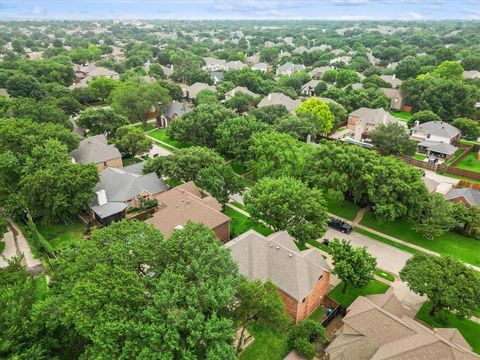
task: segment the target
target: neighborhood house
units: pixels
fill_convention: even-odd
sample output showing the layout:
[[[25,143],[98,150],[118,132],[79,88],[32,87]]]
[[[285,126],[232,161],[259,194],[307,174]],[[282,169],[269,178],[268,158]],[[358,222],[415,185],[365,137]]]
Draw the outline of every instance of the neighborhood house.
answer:
[[[70,152],[73,162],[78,163],[95,163],[100,172],[108,167],[113,168],[122,168],[123,166],[121,154],[114,144],[108,144],[106,137],[102,134],[86,138],[80,141],[78,148]]]
[[[348,117],[347,128],[353,131],[353,136],[354,140],[359,141],[368,140],[368,134],[379,126],[394,123],[398,124],[406,128],[406,123],[392,116],[382,108],[375,109],[365,108],[363,107],[350,113]]]
[[[411,135],[414,140],[419,141],[419,151],[427,154],[427,156],[431,156],[439,159],[443,159],[447,160],[453,156],[457,149],[456,145],[460,139],[461,134],[459,130],[450,124],[440,121],[432,121],[417,125],[412,129],[412,133]]]

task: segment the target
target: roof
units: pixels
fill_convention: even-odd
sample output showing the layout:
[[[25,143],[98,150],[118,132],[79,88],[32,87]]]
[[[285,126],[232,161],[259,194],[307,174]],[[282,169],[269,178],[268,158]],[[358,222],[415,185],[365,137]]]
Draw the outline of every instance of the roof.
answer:
[[[100,180],[95,187],[95,191],[101,190],[105,190],[108,202],[123,202],[128,201],[145,192],[153,195],[165,191],[169,188],[162,179],[161,180],[155,172],[144,174],[140,171],[143,169],[144,162],[131,165],[120,169],[118,168],[107,168],[100,172]],[[97,206],[96,199],[93,204]]]
[[[315,87],[319,84],[320,80],[317,80],[313,79],[309,81],[300,87],[302,91],[305,89],[315,89]]]
[[[184,89],[188,92],[188,97],[193,99],[196,98],[197,94],[201,91],[205,89],[212,90],[210,91],[214,91],[216,90],[214,86],[211,86],[205,83],[203,83],[198,82]]]
[[[330,343],[326,350],[332,360],[348,359],[353,360],[375,360],[398,359],[421,360],[434,360],[438,359],[447,360],[471,359],[476,360],[480,359],[477,355],[473,353],[460,334],[449,329],[440,329],[436,332],[424,326],[405,313],[397,306],[402,306],[397,299],[393,300],[391,293],[383,296],[371,295],[366,297],[360,296],[349,307],[346,315],[343,319],[344,324],[339,335]],[[397,304],[391,309],[393,303]]]
[[[233,96],[238,92],[239,92],[255,97],[259,96],[259,95],[249,90],[248,88],[240,86],[238,86],[234,88],[226,93],[226,95]]]
[[[391,99],[396,98],[402,98],[403,96],[403,95],[400,89],[388,88],[381,88],[381,89],[387,98]]]
[[[238,61],[230,61],[225,64],[226,68],[230,70],[238,70],[242,69],[247,66],[246,64],[242,62],[237,60]]]
[[[419,125],[413,128],[414,131],[420,131],[429,134],[443,137],[451,139],[459,135],[460,131],[455,127],[447,123],[440,121],[431,121]]]
[[[464,78],[469,79],[476,79],[480,78],[480,71],[476,70],[472,70],[468,71],[464,71]]]
[[[280,72],[285,71],[291,71],[291,72],[304,70],[305,68],[306,67],[302,64],[294,64],[290,62],[288,62],[284,64],[279,66],[276,70]]]
[[[205,62],[206,66],[213,65],[224,65],[227,63],[226,60],[222,59],[219,59],[211,57],[204,57],[203,59]]]
[[[190,108],[186,106],[186,104],[173,100],[171,104],[167,105],[163,105],[162,108],[163,108],[165,117],[169,118],[170,119],[174,117],[175,116],[181,116],[187,113],[192,110]]]
[[[334,69],[330,66],[324,66],[320,67],[317,67],[310,71],[309,74],[309,75],[313,77],[318,76],[322,76],[327,70],[331,70]]]
[[[257,70],[267,70],[269,65],[266,63],[261,62],[256,64],[255,64],[251,66],[252,69]]]
[[[334,100],[329,98],[323,97],[315,97],[327,104],[332,103],[338,104],[339,103]]]
[[[270,94],[261,100],[257,106],[257,107],[261,108],[262,107],[274,105],[284,105],[287,109],[289,112],[293,112],[300,105],[302,101],[299,99],[292,99],[282,93],[270,93]]]
[[[427,147],[429,151],[430,151],[443,154],[450,155],[454,154],[457,150],[458,148],[450,144],[442,143],[443,142],[438,142],[436,143],[431,145]]]
[[[463,197],[471,206],[476,205],[476,206],[480,206],[480,191],[470,188],[455,188],[451,190],[445,195],[445,199],[448,200],[457,199],[455,198]]]
[[[394,88],[399,86],[402,84],[402,80],[398,79],[395,75],[381,75],[380,78],[386,82],[392,85]]]
[[[318,249],[299,250],[292,237],[285,231],[277,232],[266,237],[253,230],[249,230],[236,238],[225,244],[238,264],[240,272],[250,280],[265,280],[270,279],[277,287],[290,296],[300,302],[308,295],[324,272],[330,272],[330,269]]]
[[[107,202],[106,204],[100,205],[94,205],[90,207],[92,211],[93,211],[102,219],[104,219],[116,214],[117,214],[126,209],[127,205],[125,203],[121,202]]]
[[[349,116],[360,118],[359,119],[368,121],[370,123],[382,124],[389,123],[396,123],[401,125],[406,126],[406,124],[400,120],[396,118],[382,108],[373,109],[362,107],[350,113]]]
[[[121,158],[121,155],[118,149],[112,144],[108,144],[106,137],[102,134],[86,138],[80,141],[78,148],[72,151],[71,151],[70,155],[74,158],[75,162],[80,163],[100,163],[105,162],[112,159]]]
[[[171,189],[157,196],[156,197],[159,203],[159,210],[149,219],[145,222],[151,224],[161,231],[165,237],[169,237],[178,226],[185,226],[188,221],[203,224],[209,228],[214,229],[219,226],[230,220],[230,218],[221,212],[222,207],[213,197],[207,196],[202,198],[200,191],[193,182],[189,182]]]

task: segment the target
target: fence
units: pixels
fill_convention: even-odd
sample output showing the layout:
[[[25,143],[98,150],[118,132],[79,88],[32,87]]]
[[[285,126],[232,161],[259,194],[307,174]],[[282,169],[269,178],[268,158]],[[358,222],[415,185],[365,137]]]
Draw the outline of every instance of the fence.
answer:
[[[480,191],[480,183],[475,183],[467,181],[461,180],[460,181],[456,187],[462,188],[463,187],[468,187],[473,189],[478,190]]]
[[[430,163],[410,157],[403,155],[396,155],[396,157],[411,165],[425,169],[433,171],[437,171],[437,169],[438,165],[436,164]]]
[[[462,169],[457,168],[453,166],[438,165],[437,170],[437,172],[450,174],[456,176],[464,177],[480,181],[480,173],[473,171]]]
[[[333,311],[328,314],[322,321],[321,323],[323,327],[327,327],[337,316],[342,316],[342,317],[346,315],[346,309],[343,307],[338,303],[327,295],[327,296],[324,297],[322,306],[328,308],[333,309]]]
[[[149,218],[151,214],[155,213],[156,209],[156,207],[153,207],[142,212],[135,214],[127,215],[127,220],[131,220],[135,219],[141,221],[143,221]]]

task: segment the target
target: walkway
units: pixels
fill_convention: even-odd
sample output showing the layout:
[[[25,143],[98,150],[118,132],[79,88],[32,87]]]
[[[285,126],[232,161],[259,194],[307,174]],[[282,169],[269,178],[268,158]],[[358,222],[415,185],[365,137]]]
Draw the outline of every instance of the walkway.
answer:
[[[160,145],[163,149],[169,152],[171,155],[172,151],[174,151],[178,150],[177,148],[166,143],[153,137],[147,134],[149,133],[145,133],[145,136],[153,141],[154,145],[156,143]]]
[[[358,224],[361,222],[365,214],[365,213],[369,211],[371,207],[371,205],[369,205],[365,207],[360,209],[357,213],[357,214],[354,220],[353,219],[353,224],[357,225]]]

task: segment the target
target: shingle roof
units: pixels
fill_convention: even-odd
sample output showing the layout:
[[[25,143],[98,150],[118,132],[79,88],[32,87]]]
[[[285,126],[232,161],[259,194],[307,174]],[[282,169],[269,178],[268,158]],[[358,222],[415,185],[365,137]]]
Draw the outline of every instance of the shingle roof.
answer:
[[[198,93],[203,90],[206,89],[213,91],[215,91],[216,90],[214,86],[211,86],[205,83],[203,83],[197,82],[190,86],[185,89],[188,93],[189,98],[195,99]]]
[[[325,271],[329,272],[330,268],[318,250],[312,249],[300,251],[289,234],[284,231],[275,233],[265,237],[252,229],[224,245],[230,249],[233,258],[237,261],[241,273],[251,280],[259,279],[264,280],[269,279],[280,289],[295,299],[300,302],[308,295],[320,277]]]
[[[428,146],[428,150],[434,152],[443,154],[450,155],[454,154],[457,150],[458,148],[450,144],[442,143],[443,142],[438,142],[438,143]]]
[[[192,110],[190,108],[186,106],[186,104],[177,101],[173,101],[171,104],[162,106],[164,111],[164,115],[168,118],[170,119],[175,116],[181,116],[187,113]]]
[[[391,84],[394,87],[400,86],[402,84],[402,80],[399,79],[394,76],[396,75],[381,75],[380,78],[386,82]]]
[[[105,136],[101,134],[82,139],[79,144],[79,147],[71,152],[70,155],[74,158],[76,163],[99,163],[118,158],[121,158],[121,155],[118,149],[112,144],[108,144]]]
[[[287,109],[289,112],[293,112],[301,103],[302,101],[299,99],[292,99],[282,93],[271,93],[266,97],[261,100],[257,106],[257,107],[261,108],[262,107],[274,105],[284,105]]]
[[[234,96],[236,93],[241,92],[245,94],[249,95],[253,97],[257,97],[259,95],[249,90],[248,88],[240,86],[238,86],[226,93],[226,95]]]
[[[373,109],[362,107],[350,113],[349,116],[359,117],[359,119],[368,120],[368,122],[380,124],[387,123],[396,123],[405,125],[405,123],[394,117],[383,109],[384,108]]]
[[[444,137],[451,139],[455,137],[460,134],[459,130],[453,126],[447,123],[440,121],[431,121],[419,125],[413,128],[414,131],[419,131],[424,132],[428,134]]]
[[[456,198],[463,197],[470,205],[475,206],[473,205],[480,206],[480,191],[470,188],[455,188],[451,190],[445,195],[445,200],[451,200]]]

